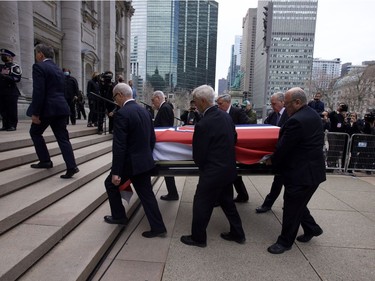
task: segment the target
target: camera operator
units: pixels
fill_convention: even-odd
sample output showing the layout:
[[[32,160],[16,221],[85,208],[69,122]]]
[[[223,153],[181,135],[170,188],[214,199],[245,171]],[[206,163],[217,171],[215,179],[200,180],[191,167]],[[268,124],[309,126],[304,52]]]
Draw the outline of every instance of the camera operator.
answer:
[[[351,112],[347,115],[346,122],[349,124],[347,133],[351,136],[351,135],[356,134],[362,133],[363,128],[362,121],[363,120],[358,119],[357,113],[355,112]]]
[[[3,126],[0,129],[2,131],[15,131],[17,127],[18,119],[18,110],[17,106],[20,93],[17,87],[16,83],[20,82],[22,73],[21,67],[13,62],[14,53],[6,49],[0,49],[1,60],[5,63],[0,65],[0,114],[2,117]]]
[[[344,133],[348,132],[349,127],[349,123],[350,124],[346,118],[347,118],[348,106],[344,103],[340,103],[336,111],[333,111],[329,113],[329,117],[331,124],[331,128],[330,132],[339,132]]]
[[[195,125],[201,118],[199,111],[198,111],[196,106],[194,100],[191,100],[190,103],[190,107],[189,109],[184,111],[184,112],[180,117],[181,120],[183,121],[184,125]]]
[[[107,114],[109,122],[109,133],[113,133],[113,116],[116,106],[110,102],[104,101],[106,100],[102,100],[97,102],[98,122],[98,134],[102,134],[103,130],[104,114]],[[114,86],[114,82],[112,81],[113,77],[113,72],[109,71],[106,71],[100,75],[100,89],[99,91],[101,96],[106,99],[112,101],[112,93]]]
[[[366,113],[364,117],[364,122],[363,133],[368,134],[370,134],[375,135],[375,113],[373,112],[369,112],[371,113]]]

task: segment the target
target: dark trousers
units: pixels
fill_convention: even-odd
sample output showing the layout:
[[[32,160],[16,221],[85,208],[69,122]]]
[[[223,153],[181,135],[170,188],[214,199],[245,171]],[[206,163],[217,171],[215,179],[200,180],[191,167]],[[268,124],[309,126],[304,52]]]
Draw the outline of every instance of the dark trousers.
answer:
[[[303,229],[305,234],[312,234],[317,232],[320,230],[320,226],[316,223],[314,219],[311,215],[307,205],[318,186],[291,186],[285,185],[283,218],[281,235],[277,238],[277,243],[290,248],[293,244],[298,232],[299,226],[301,225]]]
[[[237,176],[236,180],[233,183],[235,189],[237,193],[239,198],[247,200],[249,199],[249,197],[248,193],[244,184],[241,176]]]
[[[274,178],[271,188],[270,192],[266,197],[262,206],[271,208],[278,197],[280,195],[283,184],[281,175],[275,175]]]
[[[97,101],[96,104],[96,111],[97,117],[98,131],[104,132],[103,131],[103,124],[105,121],[105,113],[106,109],[105,106],[104,101]]]
[[[81,119],[81,113],[83,117],[85,120],[86,118],[86,114],[85,110],[84,105],[83,103],[77,102],[76,105],[77,115],[77,119]]]
[[[138,195],[150,225],[152,231],[158,232],[162,232],[166,231],[166,229],[158,205],[156,198],[152,189],[151,180],[151,176],[150,172],[146,172],[138,175],[131,176],[128,178],[122,177],[120,185],[126,182],[126,180],[130,178],[133,186]],[[105,185],[108,196],[111,212],[113,218],[118,219],[125,218],[126,214],[125,209],[122,203],[121,195],[119,191],[119,186],[115,186],[112,182],[112,174],[109,174],[105,181]]]
[[[178,196],[178,192],[175,184],[175,178],[173,177],[164,177],[168,193],[168,195],[173,196]]]
[[[43,134],[47,127],[50,126],[58,143],[60,149],[64,160],[68,169],[74,169],[76,166],[73,150],[69,138],[69,134],[66,128],[66,116],[55,116],[57,117],[46,118],[42,119],[40,124],[36,124],[32,123],[30,129],[30,135],[35,147],[36,153],[38,157],[40,162],[46,162],[50,161],[50,156],[44,139]]]
[[[88,102],[89,106],[88,123],[90,123],[92,124],[97,122],[96,104],[96,101],[93,99],[88,99],[90,100]]]
[[[242,222],[235,205],[233,201],[233,191],[232,184],[228,184],[220,186],[220,183],[203,183],[199,180],[194,198],[193,207],[192,236],[193,240],[200,242],[206,242],[207,238],[206,230],[216,202],[220,202],[220,205],[230,224],[230,231],[234,237],[244,238],[245,236],[242,226]]]
[[[67,99],[68,106],[69,104],[70,112],[70,116],[68,116],[67,119],[67,124],[69,124],[69,117],[70,117],[71,124],[74,125],[76,124],[76,112],[75,103],[74,101],[69,99],[68,101]]]
[[[2,117],[2,121],[3,123],[2,127],[8,129],[12,127],[17,128],[18,120],[18,94],[3,94],[0,98],[0,113]]]

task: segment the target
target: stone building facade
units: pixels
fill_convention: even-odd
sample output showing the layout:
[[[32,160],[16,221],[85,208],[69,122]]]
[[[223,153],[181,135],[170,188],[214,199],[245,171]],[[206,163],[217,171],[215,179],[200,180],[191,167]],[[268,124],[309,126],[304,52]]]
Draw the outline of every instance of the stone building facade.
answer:
[[[134,11],[130,1],[107,1],[0,1],[0,48],[6,48],[17,54],[13,61],[22,67],[22,80],[18,85],[22,95],[19,101],[19,112],[20,118],[24,117],[28,102],[32,94],[32,66],[35,61],[34,56],[34,46],[39,43],[45,43],[53,46],[55,53],[55,61],[61,68],[65,67],[71,69],[71,75],[77,79],[80,88],[86,95],[86,86],[94,71],[101,73],[110,69],[115,75],[122,75],[126,80],[130,78],[129,68],[130,62],[130,21]]]

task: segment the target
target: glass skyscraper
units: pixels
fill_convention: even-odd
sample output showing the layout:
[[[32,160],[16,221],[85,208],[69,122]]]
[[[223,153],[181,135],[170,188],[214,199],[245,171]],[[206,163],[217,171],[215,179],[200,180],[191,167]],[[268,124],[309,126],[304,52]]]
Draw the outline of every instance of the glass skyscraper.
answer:
[[[293,87],[301,87],[308,91],[307,87],[311,78],[313,57],[318,0],[275,0],[271,1],[259,1],[257,15],[257,30],[255,62],[254,91],[254,103],[260,107],[269,102],[270,95],[276,92],[280,91],[284,92]],[[265,7],[272,1],[273,11],[267,11],[272,14],[272,22],[267,23],[267,28],[271,29],[270,44],[268,51],[268,55],[263,46],[264,27],[263,22]]]
[[[166,93],[173,92],[177,89],[190,90],[202,84],[215,85],[216,52],[217,36],[218,6],[217,2],[200,0],[201,1],[153,0],[133,0],[132,4],[135,10],[131,25],[131,69],[133,82],[137,87],[138,95],[141,101],[144,91],[162,90]]]

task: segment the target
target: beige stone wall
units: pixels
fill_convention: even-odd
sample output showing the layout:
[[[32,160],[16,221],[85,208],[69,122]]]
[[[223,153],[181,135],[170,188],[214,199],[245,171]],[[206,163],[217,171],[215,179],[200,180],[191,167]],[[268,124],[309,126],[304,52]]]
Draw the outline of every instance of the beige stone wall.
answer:
[[[34,62],[34,46],[38,43],[46,43],[53,46],[56,54],[55,61],[59,66],[69,68],[74,76],[78,81],[81,90],[86,91],[87,81],[91,79],[91,73],[95,71],[102,72],[109,70],[128,78],[130,56],[130,19],[134,12],[130,2],[122,1],[0,1],[0,23],[2,27],[0,31],[0,48],[7,48],[16,54],[15,62],[22,66],[23,78],[18,86],[23,96],[30,98],[32,94],[32,66]],[[19,112],[20,118],[24,117],[24,110],[29,102],[21,97],[19,104]]]

